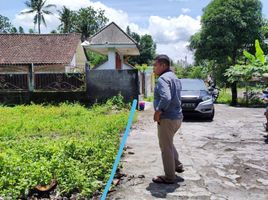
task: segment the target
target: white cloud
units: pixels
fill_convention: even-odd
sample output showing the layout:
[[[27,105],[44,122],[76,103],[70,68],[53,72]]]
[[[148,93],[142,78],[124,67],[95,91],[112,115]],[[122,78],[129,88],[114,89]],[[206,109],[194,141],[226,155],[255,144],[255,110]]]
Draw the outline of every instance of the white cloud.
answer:
[[[183,14],[188,13],[191,11],[189,8],[182,8],[181,10]]]
[[[192,35],[200,29],[200,19],[198,18],[195,19],[189,16],[185,15],[180,15],[180,16],[173,18],[162,18],[158,16],[151,16],[149,20],[149,28],[148,26],[149,31],[153,36],[158,43],[168,43],[182,41],[187,41],[191,35]]]
[[[184,60],[186,56],[188,62],[193,62],[193,57],[191,52],[186,48],[189,43],[190,36],[196,33],[200,28],[200,16],[195,19],[189,16],[185,15],[181,15],[177,17],[173,17],[164,18],[157,16],[151,16],[149,20],[149,25],[148,30],[156,42],[157,44],[157,53],[164,53],[171,57],[175,61],[183,59]]]
[[[109,22],[113,21],[119,25],[124,31],[129,24],[131,30],[141,35],[148,34],[152,35],[153,39],[157,44],[157,53],[164,53],[170,56],[174,61],[184,59],[186,55],[191,62],[192,61],[191,54],[186,47],[188,43],[190,36],[197,32],[200,28],[200,17],[194,18],[187,15],[181,15],[177,17],[172,17],[164,18],[157,16],[153,16],[149,17],[148,22],[148,27],[142,28],[137,24],[132,22],[127,13],[121,10],[117,10],[113,8],[107,6],[100,2],[92,2],[88,0],[64,0],[60,1],[56,0],[48,0],[47,2],[50,4],[56,4],[58,11],[64,5],[72,10],[77,10],[83,7],[91,6],[97,9],[101,9],[105,10],[105,14],[109,21]],[[27,32],[29,28],[33,28],[33,14],[23,15],[18,14],[12,22],[16,27],[23,26],[26,32]],[[42,24],[41,29],[42,33],[49,32],[54,29],[56,29],[60,23],[57,14],[44,16],[48,25],[46,29]]]
[[[88,0],[64,0],[60,1],[56,0],[48,0],[47,3],[50,4],[55,4],[57,7],[57,9],[53,11],[54,15],[46,15],[45,18],[47,24],[47,28],[45,28],[42,24],[41,31],[44,32],[49,32],[54,29],[58,29],[57,28],[60,23],[56,10],[59,10],[64,6],[72,10],[79,10],[80,8],[84,8],[90,6],[91,6],[96,9],[100,9],[105,10],[105,15],[109,20],[109,22],[113,21],[119,25],[124,31],[129,23],[130,25],[129,21],[128,14],[122,10],[118,10],[108,7],[100,2],[92,2]],[[15,26],[23,26],[27,32],[29,28],[33,28],[34,27],[33,23],[33,19],[34,15],[33,14],[29,14],[21,15],[17,14],[12,22]],[[27,9],[22,10],[26,12]]]

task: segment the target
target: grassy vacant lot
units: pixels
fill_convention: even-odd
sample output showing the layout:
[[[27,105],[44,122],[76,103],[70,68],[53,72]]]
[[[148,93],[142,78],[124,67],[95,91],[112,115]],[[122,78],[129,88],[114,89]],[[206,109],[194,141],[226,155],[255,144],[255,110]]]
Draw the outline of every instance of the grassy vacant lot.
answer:
[[[129,112],[126,110],[116,110],[112,109],[112,105],[108,103],[102,106],[95,106],[89,109],[77,104],[63,104],[59,106],[48,106],[36,105],[9,107],[0,106],[0,197],[15,199],[28,195],[29,190],[37,185],[50,183],[55,178],[57,182],[57,193],[63,196],[70,195],[72,193],[79,193],[84,197],[89,197],[98,189],[105,186],[109,176],[119,145],[119,137],[126,125]]]

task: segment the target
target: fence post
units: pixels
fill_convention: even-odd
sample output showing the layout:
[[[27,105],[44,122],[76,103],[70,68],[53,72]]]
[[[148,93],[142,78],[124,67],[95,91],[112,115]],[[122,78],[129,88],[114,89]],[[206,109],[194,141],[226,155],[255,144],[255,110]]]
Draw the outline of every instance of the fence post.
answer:
[[[29,64],[29,70],[28,77],[29,77],[28,81],[29,87],[29,91],[32,91],[30,92],[34,91],[34,65],[33,62],[30,66]]]

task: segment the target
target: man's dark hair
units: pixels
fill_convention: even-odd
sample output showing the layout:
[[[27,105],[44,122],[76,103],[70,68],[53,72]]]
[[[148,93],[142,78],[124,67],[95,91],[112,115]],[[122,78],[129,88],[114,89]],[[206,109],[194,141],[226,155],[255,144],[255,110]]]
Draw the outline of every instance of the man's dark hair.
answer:
[[[154,60],[155,60],[161,64],[164,64],[168,67],[170,67],[170,58],[166,55],[163,54],[156,56]]]

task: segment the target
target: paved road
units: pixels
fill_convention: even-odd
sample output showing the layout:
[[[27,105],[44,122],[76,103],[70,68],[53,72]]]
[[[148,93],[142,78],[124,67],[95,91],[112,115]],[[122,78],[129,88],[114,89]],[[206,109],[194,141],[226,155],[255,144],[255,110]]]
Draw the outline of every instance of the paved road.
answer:
[[[147,110],[139,113],[138,121],[133,127],[127,142],[128,147],[125,155],[122,161],[123,166],[122,173],[125,174],[115,192],[110,195],[109,199],[149,200],[154,199],[172,199],[224,200],[268,200],[268,140],[262,124],[264,120],[264,109],[248,108],[236,108],[223,105],[216,105],[216,114],[213,122],[191,120],[183,122],[182,128],[174,139],[175,145],[179,151],[180,155],[180,159],[184,164],[186,171],[177,175],[177,183],[172,185],[156,184],[151,181],[152,177],[163,174],[162,165],[156,132],[156,126],[152,119],[153,111],[152,107],[147,105]]]

